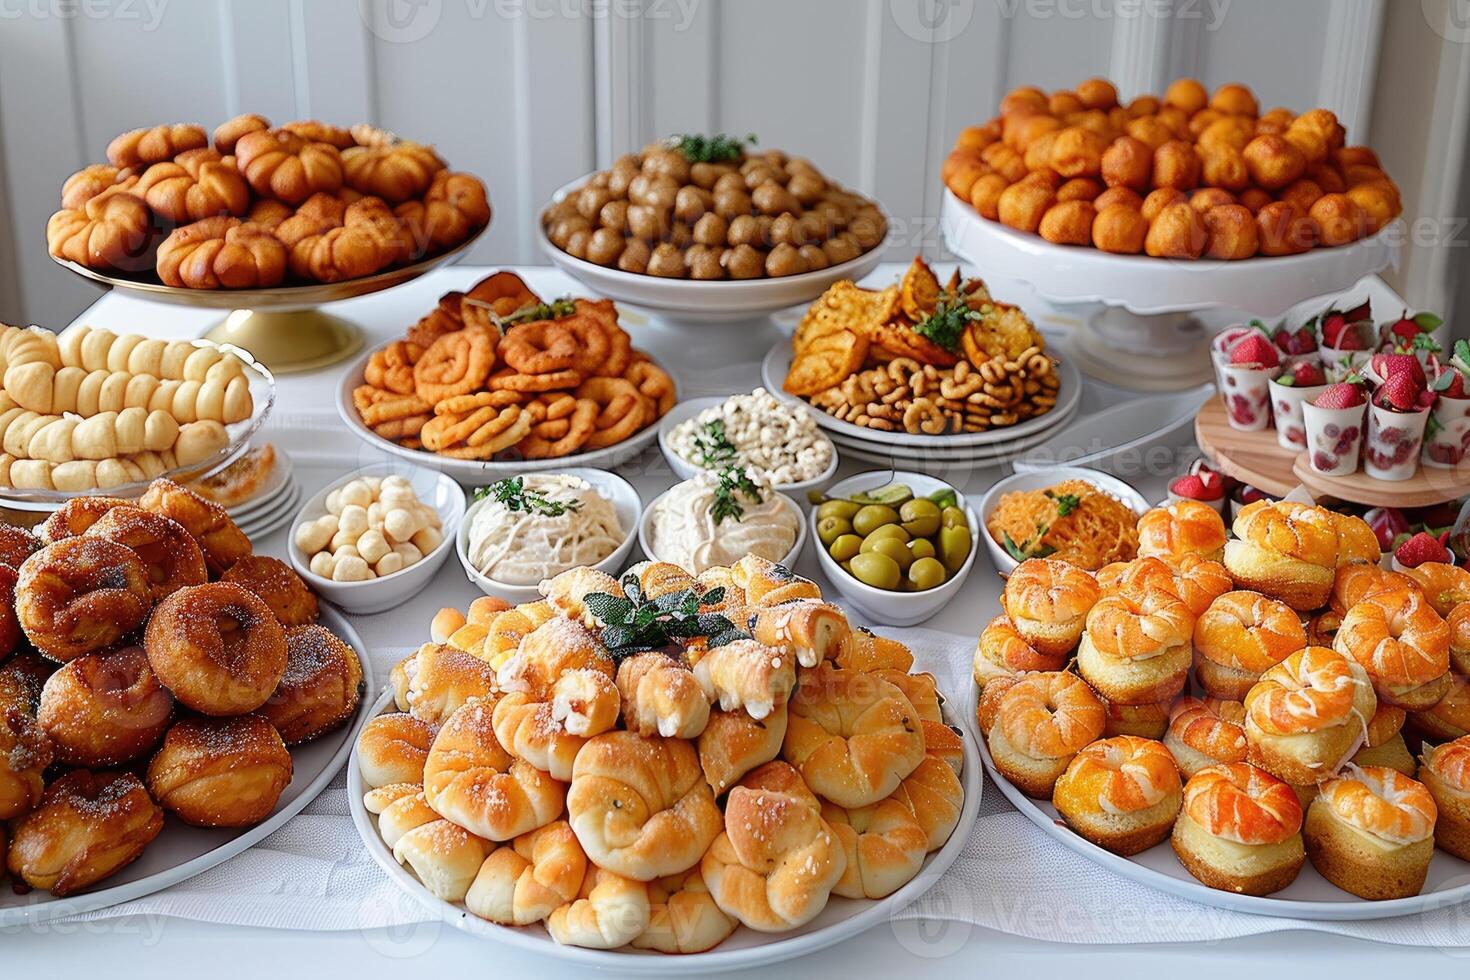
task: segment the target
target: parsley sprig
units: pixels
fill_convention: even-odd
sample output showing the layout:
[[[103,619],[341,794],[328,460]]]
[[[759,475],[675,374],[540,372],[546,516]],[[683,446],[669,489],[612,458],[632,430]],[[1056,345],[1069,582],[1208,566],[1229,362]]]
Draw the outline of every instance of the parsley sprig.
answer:
[[[550,498],[540,491],[525,488],[523,477],[514,477],[501,480],[488,486],[474,490],[474,499],[478,501],[487,497],[501,503],[510,511],[552,517],[558,517],[568,512],[580,509],[581,500],[558,501]]]
[[[762,488],[752,480],[743,468],[736,466],[729,466],[720,471],[710,511],[716,525],[732,517],[737,522],[743,519],[745,511],[742,500],[757,504],[764,503],[765,497]]]
[[[557,319],[573,315],[576,311],[575,301],[568,296],[555,299],[549,303],[539,303],[523,306],[507,316],[498,318],[497,323],[503,330],[518,325],[535,321]]]
[[[733,464],[737,457],[737,449],[728,439],[724,420],[716,418],[705,423],[694,432],[694,451],[697,463],[702,467],[708,469],[719,469]]]
[[[712,136],[706,136],[699,134],[677,134],[668,138],[667,145],[683,154],[690,163],[700,162],[719,163],[739,161],[747,144],[753,145],[758,142],[756,135],[750,132],[743,137],[731,136],[721,133]]]
[[[678,641],[705,637],[711,649],[749,637],[721,613],[703,611],[722,602],[726,593],[722,587],[700,594],[692,588],[648,598],[642,592],[638,576],[629,574],[620,582],[625,595],[618,596],[606,593],[590,593],[582,600],[585,607],[602,625],[601,640],[616,661],[640,652],[665,648]]]
[[[933,312],[913,326],[914,331],[925,337],[947,351],[956,351],[966,330],[971,322],[982,318],[982,313],[969,307],[963,300],[950,294],[942,294]]]

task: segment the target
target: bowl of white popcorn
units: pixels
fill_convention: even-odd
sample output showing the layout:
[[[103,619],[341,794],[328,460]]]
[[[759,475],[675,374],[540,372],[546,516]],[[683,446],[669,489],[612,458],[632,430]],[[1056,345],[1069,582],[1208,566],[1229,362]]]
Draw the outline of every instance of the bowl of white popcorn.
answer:
[[[289,556],[294,569],[325,599],[353,613],[374,613],[395,607],[426,587],[452,551],[454,532],[465,512],[464,491],[450,478],[435,471],[396,462],[367,467],[325,488],[308,501],[294,519],[289,536]]]

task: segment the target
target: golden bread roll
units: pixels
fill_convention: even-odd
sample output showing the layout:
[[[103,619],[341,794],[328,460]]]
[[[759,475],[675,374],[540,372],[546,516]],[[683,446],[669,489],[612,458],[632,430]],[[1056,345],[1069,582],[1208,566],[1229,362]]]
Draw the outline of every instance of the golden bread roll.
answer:
[[[1434,800],[1438,814],[1435,826],[1435,838],[1438,847],[1463,860],[1470,859],[1470,738],[1462,738],[1435,746],[1426,746],[1422,752],[1418,776]]]
[[[1450,630],[1449,649],[1452,667],[1456,673],[1465,674],[1470,671],[1470,602],[1462,602],[1455,606],[1445,619]]]
[[[147,266],[156,229],[152,214],[144,201],[130,192],[127,184],[119,184],[88,199],[79,208],[58,210],[48,220],[46,229],[48,248],[51,255],[95,270],[124,272],[136,272]]]
[[[53,385],[56,373],[62,366],[56,335],[39,327],[23,328],[4,326],[0,328],[0,375],[5,393],[21,408],[43,414],[52,413]]]
[[[1082,677],[1110,702],[1133,705],[1153,704],[1175,698],[1184,688],[1191,660],[1191,640],[1196,620],[1182,601],[1168,591],[1146,589],[1140,593],[1107,595],[1099,599],[1087,615],[1085,631],[1077,652],[1077,664]]]
[[[955,768],[937,756],[929,755],[903,781],[890,799],[900,800],[912,812],[927,839],[926,849],[931,852],[942,847],[959,824],[964,801],[964,790]]]
[[[204,827],[246,827],[260,822],[270,815],[292,778],[294,763],[278,732],[260,715],[245,715],[229,718],[185,718],[170,728],[147,770],[148,789],[162,806],[188,824]]]
[[[1176,698],[1171,697],[1165,700],[1134,705],[1115,702],[1102,698],[1106,714],[1103,735],[1108,738],[1125,735],[1130,735],[1152,740],[1162,739],[1167,730],[1170,711]]]
[[[1103,593],[1161,589],[1177,596],[1196,617],[1200,616],[1214,600],[1234,587],[1228,572],[1220,562],[1186,552],[1177,558],[1163,559],[1151,556],[1138,557],[1128,562],[1115,562],[1098,571],[1096,578]]]
[[[1268,895],[1292,884],[1306,859],[1300,828],[1303,820],[1302,808],[1292,788],[1274,776],[1245,762],[1208,767],[1193,775],[1184,788],[1183,805],[1172,836],[1173,850],[1189,873],[1209,887],[1241,894]]]
[[[1187,777],[1213,765],[1245,762],[1249,753],[1245,729],[1245,705],[1241,702],[1206,697],[1202,699],[1186,696],[1178,699],[1171,709],[1169,726],[1162,743],[1170,750],[1179,769]]]
[[[794,657],[801,667],[815,667],[834,653],[850,631],[846,616],[838,606],[813,599],[805,599],[755,610],[743,627],[758,642]]]
[[[406,701],[411,714],[433,725],[440,725],[462,705],[472,699],[489,695],[495,688],[495,671],[487,664],[470,654],[449,645],[429,643],[422,646],[412,659],[412,666],[405,672],[408,683]]]
[[[515,653],[499,667],[496,682],[504,692],[521,692],[538,701],[551,701],[555,685],[564,673],[574,670],[589,670],[604,674],[610,682],[615,678],[615,666],[605,647],[594,633],[578,623],[559,617],[552,617],[538,625],[520,640]]]
[[[394,783],[370,790],[364,796],[364,808],[378,816],[378,831],[384,842],[391,850],[403,835],[414,828],[440,819],[436,813],[429,807],[419,784]]]
[[[600,593],[620,597],[624,596],[622,586],[614,577],[587,566],[577,566],[542,582],[539,590],[548,603],[560,614],[589,628],[595,628],[595,621],[586,610],[582,600],[591,593]]]
[[[163,828],[164,816],[137,777],[130,773],[95,773],[79,768],[64,775],[48,786],[37,808],[14,824],[7,861],[8,871],[31,887],[48,891],[60,899],[106,878],[135,860]]]
[[[1051,559],[1028,559],[1016,567],[1007,579],[1002,601],[1003,608],[1022,638],[1041,655],[1056,657],[1070,653],[1082,636],[1087,615],[1101,594],[1096,581],[1090,573],[1068,563]]]
[[[213,574],[223,574],[240,558],[252,553],[251,541],[235,524],[225,508],[170,480],[156,478],[136,503],[143,509],[168,517],[183,526],[195,539],[204,553],[206,563]]]
[[[418,826],[403,833],[393,847],[393,858],[411,869],[420,882],[432,896],[447,902],[457,902],[463,900],[491,849],[490,843],[447,820],[439,819]]]
[[[1290,607],[1255,592],[1235,591],[1219,596],[1196,622],[1193,636],[1196,653],[1196,676],[1208,695],[1227,700],[1241,700],[1265,671],[1307,645],[1306,631],[1296,613]]]
[[[573,902],[578,896],[589,867],[586,855],[571,828],[563,819],[520,836],[496,849],[483,862],[465,897],[466,908],[478,917],[505,925],[527,925],[547,919],[558,908]]]
[[[358,741],[358,764],[364,784],[373,788],[399,783],[423,784],[425,762],[437,731],[436,727],[408,713],[387,713],[374,718],[365,725]]]
[[[736,920],[722,911],[714,900],[700,870],[696,868],[686,873],[667,877],[647,884],[650,906],[650,918],[644,932],[630,942],[633,947],[661,952],[686,954],[702,952],[717,946],[733,932],[737,925]]]
[[[1381,553],[1377,535],[1364,519],[1356,516],[1338,513],[1331,512],[1338,536],[1338,564],[1357,562],[1374,565],[1379,564]]]
[[[1158,741],[1125,735],[1096,741],[1083,748],[1073,759],[1054,787],[1053,803],[1070,828],[1094,844],[1125,857],[1143,852],[1170,836],[1182,804],[1182,783],[1172,754]]]
[[[614,949],[629,944],[647,929],[651,916],[648,889],[643,883],[622,877],[601,868],[591,867],[585,876],[577,898],[553,911],[546,923],[548,932],[557,943],[595,949]]]
[[[1339,616],[1345,615],[1348,609],[1369,596],[1382,592],[1403,588],[1418,589],[1417,584],[1407,575],[1382,568],[1378,565],[1355,561],[1339,564],[1336,568],[1330,602],[1330,609]]]
[[[1359,663],[1326,647],[1307,647],[1266,671],[1245,698],[1248,757],[1252,763],[1293,785],[1314,784],[1332,776],[1357,750],[1378,704],[1369,677]]]
[[[1459,605],[1470,600],[1470,571],[1452,563],[1427,562],[1417,566],[1403,569],[1401,575],[1406,577],[1422,592],[1438,616],[1447,617]]]
[[[136,169],[142,166],[170,159],[188,151],[206,146],[208,139],[203,128],[195,124],[174,123],[136,129],[120,134],[109,143],[106,154],[110,163],[115,167]]]
[[[1325,605],[1331,593],[1337,564],[1338,546],[1337,525],[1331,513],[1323,508],[1290,504],[1286,502],[1256,501],[1243,508],[1233,523],[1235,538],[1226,544],[1224,563],[1240,587],[1256,591],[1283,602],[1296,611],[1309,611]]]
[[[1380,700],[1410,710],[1423,710],[1433,707],[1450,691],[1449,626],[1433,609],[1424,594],[1415,589],[1400,589],[1378,593],[1362,600],[1347,611],[1334,640],[1334,649],[1354,659],[1367,671]]]
[[[731,582],[744,593],[748,607],[772,606],[795,599],[807,598],[821,599],[821,592],[814,582],[797,575],[779,563],[748,554],[731,567]]]
[[[706,726],[698,737],[698,751],[701,768],[707,782],[716,795],[721,795],[750,771],[777,758],[780,753],[789,723],[789,708],[783,703],[762,719],[754,719],[743,709],[728,711],[712,708]]]
[[[1207,559],[1218,560],[1222,557],[1227,537],[1225,525],[1218,511],[1203,502],[1185,499],[1173,502],[1165,506],[1152,509],[1138,519],[1138,555],[1177,559],[1186,554],[1195,554]]]
[[[56,762],[75,767],[106,768],[128,763],[149,753],[165,735],[173,716],[173,700],[154,675],[142,648],[131,647],[111,653],[83,655],[67,663],[47,680],[40,701],[36,719],[55,747]]]
[[[1308,809],[1304,829],[1308,857],[1321,875],[1342,889],[1370,901],[1412,897],[1421,892],[1435,849],[1434,834],[1438,809],[1431,793],[1423,784],[1395,770],[1382,767],[1358,767],[1325,782]]]
[[[694,666],[694,675],[706,698],[726,711],[742,709],[754,719],[764,719],[786,702],[796,682],[796,665],[792,657],[752,639],[743,639],[709,650]]]
[[[838,649],[835,660],[839,667],[861,671],[885,668],[907,671],[913,666],[913,653],[900,642],[889,638],[877,636],[865,627],[859,627],[851,631]]]
[[[627,657],[619,664],[616,681],[621,698],[623,723],[626,729],[643,736],[658,735],[671,738],[695,739],[704,731],[709,719],[710,703],[692,672],[683,662],[656,650]]]
[[[575,758],[587,741],[587,737],[569,732],[563,723],[556,718],[553,701],[532,701],[520,691],[499,696],[495,703],[493,719],[497,740],[506,751],[559,780],[566,782],[571,780]]]
[[[846,855],[846,869],[833,889],[833,893],[848,898],[883,898],[900,888],[918,873],[928,849],[928,838],[911,809],[894,795],[873,804],[849,810],[824,801],[820,814],[836,836]]]

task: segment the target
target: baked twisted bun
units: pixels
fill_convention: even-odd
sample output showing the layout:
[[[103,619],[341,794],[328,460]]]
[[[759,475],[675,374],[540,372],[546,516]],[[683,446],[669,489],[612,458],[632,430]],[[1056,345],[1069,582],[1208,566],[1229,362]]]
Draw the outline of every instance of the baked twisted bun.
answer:
[[[67,773],[48,786],[37,808],[15,824],[7,861],[10,872],[31,887],[46,890],[58,897],[68,896],[111,875],[135,860],[163,828],[163,812],[153,801],[137,777],[127,772],[98,774],[80,768]]]
[[[696,868],[686,873],[647,883],[650,906],[650,920],[643,933],[630,942],[633,947],[667,953],[691,954],[705,951],[718,945],[734,931],[738,923],[721,910],[714,900],[700,870]]]
[[[254,714],[227,718],[184,718],[168,730],[160,748],[148,765],[147,782],[150,791],[162,806],[188,824],[204,827],[248,827],[268,817],[293,776],[292,758],[276,729],[262,717]]]
[[[833,889],[833,893],[848,898],[884,898],[909,882],[918,873],[928,849],[928,838],[911,809],[894,795],[872,805],[847,810],[832,803],[822,803],[821,815],[837,838],[846,855],[846,869]]]
[[[0,325],[0,374],[5,392],[23,409],[49,414],[52,410],[52,387],[56,373],[62,364],[56,335],[38,327],[22,328]]]
[[[214,129],[213,138],[214,149],[221,154],[228,155],[233,154],[236,144],[241,137],[250,132],[262,131],[270,129],[270,123],[265,117],[254,113],[244,113],[236,116],[222,123]]]
[[[287,664],[287,645],[284,631],[264,602],[244,589],[230,583],[216,582],[184,588],[172,594],[158,605],[148,623],[143,641],[151,664],[158,678],[184,706],[210,716],[243,715],[262,707],[279,685]]]
[[[1054,787],[1053,804],[1071,829],[1094,844],[1126,857],[1154,847],[1170,835],[1182,804],[1182,786],[1173,755],[1158,741],[1125,735],[1096,741],[1083,748],[1073,759]]]
[[[1033,798],[1050,799],[1055,783],[1078,751],[1103,735],[1105,712],[1102,702],[1086,683],[1070,672],[1043,672],[1023,675],[1000,694],[986,739],[997,770]]]
[[[550,700],[556,683],[563,674],[573,670],[589,670],[602,673],[610,680],[615,677],[615,665],[601,641],[584,626],[559,617],[548,619],[527,633],[520,640],[515,654],[503,663],[496,673],[499,688],[507,692],[521,691],[535,700]]]
[[[199,219],[175,229],[159,246],[156,261],[157,274],[165,285],[198,289],[255,289],[276,286],[284,279],[287,266],[287,252],[285,246],[265,228],[224,214]]]
[[[914,815],[927,840],[926,849],[932,851],[942,847],[958,825],[964,800],[964,790],[959,778],[958,770],[937,756],[930,753],[902,782],[891,798],[903,802]]]
[[[408,229],[411,237],[414,257],[451,248],[463,242],[490,222],[491,210],[483,183],[470,174],[440,170],[434,176],[422,200],[405,201],[394,209],[394,213]]]
[[[600,867],[634,880],[647,881],[692,869],[722,828],[722,817],[690,743],[681,739],[646,738],[624,730],[597,735],[578,753],[566,802],[569,821],[591,860]]]
[[[564,617],[595,629],[596,622],[582,602],[588,594],[599,593],[622,597],[624,593],[621,584],[613,577],[588,566],[577,566],[542,582],[539,587],[540,593],[553,608]]]
[[[758,608],[751,613],[744,625],[750,636],[758,642],[795,658],[801,667],[814,667],[835,653],[851,630],[844,612],[833,604],[816,600],[798,600],[777,606]]]
[[[154,675],[142,648],[130,647],[113,653],[85,655],[70,661],[46,681],[36,718],[55,746],[57,761],[70,767],[105,768],[121,765],[144,756],[157,745],[172,721],[173,700]]]
[[[184,527],[200,546],[208,568],[214,574],[222,574],[241,558],[253,552],[249,538],[240,531],[223,507],[170,480],[159,479],[152,482],[136,504],[143,509],[168,517]]]
[[[393,846],[393,858],[411,869],[430,894],[447,902],[462,901],[494,845],[445,819],[437,819],[412,828],[401,835]]]
[[[1218,561],[1204,558],[1194,553],[1185,554],[1167,559],[1151,556],[1140,557],[1128,562],[1115,562],[1099,570],[1096,576],[1103,593],[1135,593],[1148,589],[1161,589],[1177,596],[1195,616],[1201,615],[1216,598],[1233,588],[1233,583],[1226,568]]]
[[[587,857],[569,824],[563,820],[557,820],[497,848],[485,859],[465,897],[466,908],[479,917],[505,925],[522,926],[545,920],[558,908],[576,901],[588,869]]]
[[[250,555],[238,560],[221,576],[221,580],[238,584],[259,597],[268,605],[280,623],[285,627],[304,626],[315,622],[319,612],[317,599],[298,573],[282,560],[270,556]]]
[[[1308,856],[1319,873],[1341,889],[1371,901],[1408,897],[1420,894],[1434,853],[1437,806],[1426,786],[1395,770],[1381,767],[1355,767],[1321,785],[1307,812],[1304,834]]]
[[[110,646],[142,624],[152,605],[152,592],[143,563],[133,551],[115,542],[91,536],[65,539],[37,551],[21,563],[15,588],[16,616],[28,639],[37,649],[53,659],[63,661]]]
[[[496,689],[495,670],[473,655],[450,645],[429,643],[422,645],[417,653],[404,661],[404,675],[408,685],[404,700],[409,711],[416,717],[434,725],[439,725],[470,699],[488,695]]]
[[[359,770],[365,785],[374,788],[400,783],[422,785],[426,759],[438,730],[434,725],[406,713],[389,713],[375,717],[365,725],[358,739],[357,751]]]
[[[81,460],[59,463],[40,460],[17,459],[7,454],[0,454],[0,486],[21,489],[37,489],[79,493],[116,488],[133,484],[142,484],[180,466],[176,452],[167,450],[160,453],[148,451],[101,461]]]
[[[749,773],[727,796],[725,830],[715,840],[701,861],[701,872],[717,905],[726,913],[756,931],[778,932],[796,928],[812,920],[825,908],[831,892],[846,871],[846,854],[830,825],[822,818],[820,803],[795,769],[782,762],[771,762]]]
[[[275,230],[275,235],[287,246],[289,266],[296,275],[321,282],[333,282],[371,275],[391,265],[407,260],[411,253],[411,239],[401,222],[377,198],[365,198],[345,206],[335,199],[318,194],[306,202],[296,216],[283,222]]]
[[[1173,849],[1188,872],[1207,886],[1240,894],[1267,895],[1289,886],[1295,879],[1306,859],[1301,832],[1302,808],[1292,788],[1274,776],[1245,762],[1207,767],[1190,778],[1184,789],[1182,810],[1172,836]]]
[[[1448,692],[1431,708],[1412,712],[1413,726],[1418,732],[1432,739],[1441,740],[1454,740],[1470,733],[1470,679],[1463,675],[1452,674]]]
[[[357,142],[349,128],[326,123],[319,120],[295,120],[283,124],[281,128],[314,142],[330,143],[340,151],[355,146]]]
[[[110,508],[86,532],[87,536],[105,539],[129,548],[141,560],[154,602],[160,601],[182,588],[203,584],[208,580],[203,554],[196,542],[181,525],[166,517],[128,506]]]
[[[773,606],[797,599],[821,599],[821,590],[814,582],[796,574],[782,564],[748,553],[730,568],[731,584],[745,595],[745,605],[752,607]]]
[[[1455,564],[1436,562],[1427,562],[1417,566],[1403,569],[1402,576],[1410,580],[1424,595],[1436,613],[1443,617],[1448,617],[1455,607],[1470,600],[1470,571]]]
[[[446,819],[480,837],[494,841],[508,840],[547,824],[561,815],[565,799],[565,787],[524,761],[513,757],[500,746],[493,729],[493,703],[488,699],[475,699],[462,706],[446,721],[435,738],[424,766],[424,790],[429,806]]]
[[[1425,747],[1422,753],[1418,776],[1434,800],[1438,814],[1435,826],[1435,838],[1438,847],[1463,860],[1470,859],[1470,738],[1463,737],[1448,743]]]
[[[1110,702],[1133,705],[1152,704],[1175,698],[1184,688],[1192,657],[1190,641],[1196,621],[1183,602],[1171,593],[1161,590],[1146,590],[1138,594],[1102,596],[1086,616],[1086,628],[1076,654],[1080,675]]]
[[[705,728],[709,720],[710,703],[689,668],[680,661],[659,652],[647,652],[623,659],[618,668],[616,682],[621,697],[623,723],[628,730],[644,736],[660,735],[668,738],[695,739]]]
[[[1177,700],[1171,711],[1169,727],[1162,742],[1172,754],[1181,772],[1187,777],[1213,765],[1243,762],[1247,760],[1248,746],[1245,731],[1245,708],[1242,702],[1207,698],[1202,699],[1186,696]]]
[[[147,266],[149,249],[155,232],[152,214],[142,199],[129,192],[125,185],[118,185],[86,200],[80,207],[58,210],[47,222],[48,249],[51,255],[96,270],[136,271]]]
[[[624,878],[604,869],[589,868],[576,900],[556,909],[547,920],[546,927],[553,940],[560,944],[599,949],[613,949],[629,944],[646,930],[652,917],[647,888],[643,883]]]
[[[73,174],[64,181],[60,199],[61,209],[76,209],[82,207],[87,200],[116,185],[128,180],[135,181],[136,176],[130,169],[116,167],[109,164],[91,164]]]
[[[1087,615],[1101,594],[1096,581],[1090,573],[1068,563],[1051,559],[1028,559],[1015,568],[1007,580],[1002,601],[1003,608],[1020,635],[1041,655],[1054,657],[1065,656],[1076,646],[1081,637]]]
[[[1439,702],[1449,690],[1449,627],[1418,590],[1403,589],[1371,595],[1348,610],[1336,635],[1333,648],[1357,661],[1367,672],[1380,699],[1409,710],[1424,710]]]
[[[1470,673],[1470,601],[1455,606],[1445,619],[1450,630],[1449,649],[1452,669],[1457,673],[1464,674]]]
[[[1262,500],[1249,504],[1240,511],[1233,524],[1235,538],[1226,544],[1224,562],[1238,585],[1280,600],[1297,611],[1309,611],[1324,605],[1331,594],[1338,558],[1338,527],[1333,514],[1323,508]]]
[[[407,141],[402,141],[391,144],[368,146],[350,146],[343,149],[342,158],[345,181],[349,187],[364,194],[375,195],[394,205],[423,196],[435,174],[444,169],[445,164],[430,147]]]
[[[500,696],[495,703],[493,721],[498,741],[508,752],[561,781],[571,781],[574,761],[589,738],[568,731],[564,724],[555,717],[554,703],[550,701],[533,701],[525,693],[514,692]],[[602,675],[587,671],[573,671],[566,676],[570,679],[583,674],[590,683],[598,683],[592,678],[601,678],[602,683],[611,684]]]
[[[120,134],[109,143],[106,152],[109,161],[114,167],[138,169],[147,165],[170,159],[188,151],[207,146],[208,139],[202,127],[194,124],[174,123],[136,129]]]
[[[81,535],[112,508],[122,506],[133,507],[137,502],[121,498],[96,495],[77,497],[68,500],[36,528],[38,539],[44,544],[50,544],[63,539]]]
[[[12,820],[30,812],[40,801],[45,788],[44,775],[54,758],[54,748],[50,739],[33,716],[31,703],[12,698],[0,702],[0,820]]]
[[[1196,653],[1196,676],[1207,694],[1227,700],[1241,700],[1265,671],[1307,645],[1306,631],[1296,613],[1286,605],[1251,591],[1233,591],[1218,597],[1196,622],[1193,636]]]
[[[1330,610],[1340,616],[1345,615],[1350,608],[1371,595],[1403,588],[1418,589],[1417,584],[1405,574],[1384,569],[1377,565],[1360,562],[1349,562],[1338,565],[1334,577],[1334,583],[1330,600]]]
[[[912,652],[902,643],[890,638],[877,636],[865,627],[856,627],[839,647],[835,659],[838,666],[845,669],[864,671],[880,668],[887,668],[908,671],[915,661]]]
[[[1028,671],[1058,670],[1063,666],[1065,658],[1057,655],[1043,656],[1030,646],[1007,617],[1000,615],[992,619],[980,633],[973,659],[973,676],[977,685],[982,688],[991,680],[1000,677],[1010,677]]]
[[[1194,554],[1207,559],[1218,560],[1222,557],[1226,542],[1226,529],[1218,510],[1198,501],[1185,499],[1152,509],[1138,519],[1138,555],[1178,559],[1187,554]]]
[[[1316,784],[1332,775],[1355,752],[1377,707],[1370,678],[1358,663],[1325,647],[1307,647],[1266,671],[1245,698],[1249,761],[1294,785]]]
[[[364,808],[378,816],[378,829],[383,841],[392,850],[402,836],[412,829],[442,819],[428,806],[420,784],[395,783],[369,790],[364,795]]]
[[[726,711],[742,709],[757,721],[767,717],[773,710],[786,702],[796,682],[795,664],[793,658],[754,640],[739,640],[710,650],[694,665],[694,675],[707,699]]]
[[[317,192],[335,192],[343,183],[342,161],[338,149],[330,144],[312,141],[287,130],[254,130],[239,136],[233,147],[238,169],[258,195],[298,205]]]
[[[202,147],[179,154],[172,160],[152,164],[141,175],[131,192],[141,197],[156,214],[173,224],[184,224],[219,215],[239,216],[245,213],[250,201],[249,187],[236,169],[234,159],[225,159],[213,149]]]
[[[353,649],[326,628],[314,624],[285,628],[287,657],[285,671],[277,688],[258,712],[277,729],[286,745],[296,745],[316,738],[339,727],[350,719],[361,701],[364,686],[361,662]]]
[[[1165,700],[1135,705],[1109,701],[1102,697],[1106,715],[1103,734],[1106,738],[1127,735],[1153,740],[1162,739],[1168,729],[1170,711],[1175,699],[1171,698]]]
[[[780,753],[789,723],[789,708],[783,703],[762,719],[752,718],[743,708],[730,711],[711,709],[708,721],[697,742],[700,764],[706,780],[716,795],[721,795],[750,771],[777,758]]]

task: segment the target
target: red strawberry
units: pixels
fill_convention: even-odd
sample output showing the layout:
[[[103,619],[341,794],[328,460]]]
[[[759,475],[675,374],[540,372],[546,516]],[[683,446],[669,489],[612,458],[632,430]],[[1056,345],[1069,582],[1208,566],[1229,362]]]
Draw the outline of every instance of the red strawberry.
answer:
[[[1344,315],[1348,322],[1354,322],[1369,321],[1372,319],[1371,310],[1371,300],[1365,299],[1360,305],[1346,312]]]
[[[1294,384],[1299,387],[1313,386],[1325,384],[1325,375],[1319,364],[1309,361],[1297,363],[1294,367],[1292,373]]]
[[[1378,539],[1382,549],[1389,550],[1399,535],[1407,532],[1409,526],[1407,520],[1401,511],[1395,508],[1373,508],[1364,514],[1364,519],[1373,530]]]
[[[1343,349],[1340,344],[1341,335],[1350,322],[1343,313],[1331,312],[1325,316],[1322,326],[1322,335],[1324,343],[1331,348]]]
[[[1318,346],[1315,334],[1309,327],[1304,326],[1292,332],[1283,326],[1277,328],[1272,339],[1281,350],[1290,355],[1297,355],[1310,353],[1316,350]]]
[[[1261,500],[1269,500],[1273,499],[1263,491],[1253,486],[1246,484],[1240,484],[1236,491],[1235,496],[1239,503],[1243,505],[1255,502]]]
[[[1424,330],[1405,313],[1401,318],[1388,326],[1385,335],[1385,339],[1394,338],[1398,345],[1406,347],[1410,345],[1415,337]]]
[[[1435,388],[1439,396],[1456,399],[1462,399],[1467,397],[1464,376],[1460,371],[1454,368],[1446,368],[1440,376],[1436,379]]]
[[[1364,405],[1366,398],[1360,386],[1345,382],[1341,382],[1332,385],[1325,389],[1313,402],[1315,406],[1328,409],[1346,409]]]
[[[1259,333],[1254,333],[1240,340],[1231,350],[1230,361],[1232,365],[1256,365],[1266,367],[1276,367],[1280,360],[1276,349],[1269,340]]]
[[[1426,382],[1426,376],[1422,365],[1415,355],[1407,354],[1379,353],[1373,356],[1371,362],[1374,372],[1381,378],[1385,379],[1401,374],[1406,374],[1411,377],[1416,385],[1423,386]]]
[[[1223,495],[1223,487],[1217,476],[1214,481],[1206,481],[1201,475],[1187,474],[1176,479],[1170,486],[1171,492],[1180,497],[1202,501],[1212,501],[1221,499]]]
[[[1419,532],[1411,537],[1397,548],[1394,555],[1400,565],[1412,568],[1429,562],[1452,563],[1453,559],[1447,548],[1434,536],[1425,532]]]
[[[1419,407],[1420,397],[1424,390],[1422,384],[1416,382],[1410,373],[1403,371],[1389,375],[1379,387],[1375,396],[1375,401],[1380,407],[1397,411],[1406,412],[1416,411]]]

